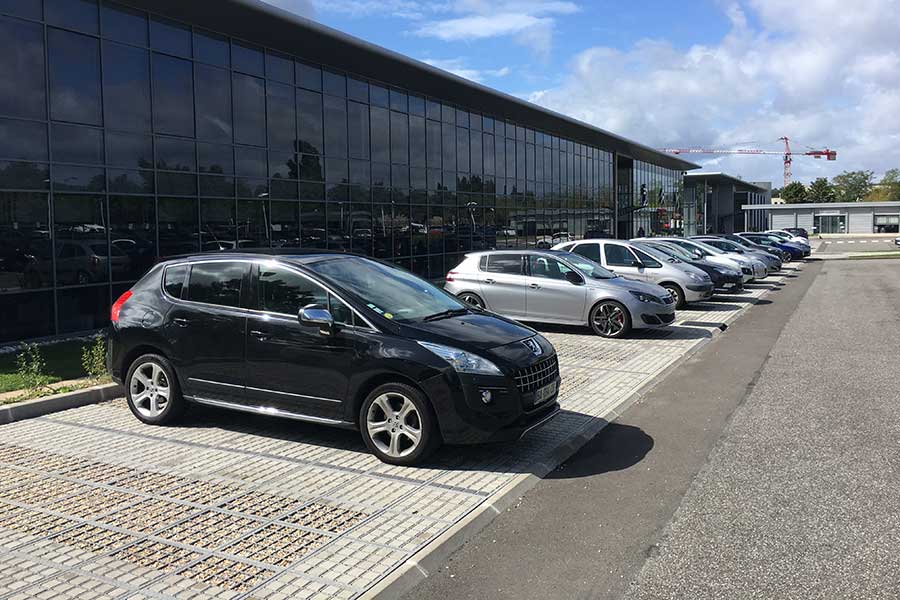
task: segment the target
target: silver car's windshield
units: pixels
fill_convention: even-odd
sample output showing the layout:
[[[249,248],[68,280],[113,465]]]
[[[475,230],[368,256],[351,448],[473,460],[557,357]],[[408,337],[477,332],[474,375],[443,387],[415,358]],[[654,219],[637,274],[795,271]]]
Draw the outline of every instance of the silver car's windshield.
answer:
[[[672,255],[661,249],[653,245],[639,242],[632,242],[633,245],[660,261],[664,261],[675,264],[681,263],[682,261],[679,257]]]
[[[597,279],[613,279],[619,276],[600,265],[580,255],[573,253],[569,253],[565,258],[566,262],[573,267],[583,275],[588,278]]]
[[[309,269],[329,279],[363,299],[369,309],[387,318],[400,322],[415,322],[468,312],[465,304],[442,290],[404,270],[360,257],[348,256],[314,262],[307,265]]]
[[[721,255],[726,253],[715,247],[700,241],[696,240],[691,240],[691,243],[695,244],[705,250],[711,254],[716,255]]]
[[[684,261],[693,261],[697,259],[690,253],[679,246],[670,243],[660,242],[654,242],[650,243],[644,243],[663,253]]]

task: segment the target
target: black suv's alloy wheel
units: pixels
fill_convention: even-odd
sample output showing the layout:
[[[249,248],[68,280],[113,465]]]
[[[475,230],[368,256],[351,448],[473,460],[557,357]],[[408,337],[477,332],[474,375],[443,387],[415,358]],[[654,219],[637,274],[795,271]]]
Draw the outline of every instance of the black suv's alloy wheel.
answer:
[[[367,447],[383,461],[391,464],[402,465],[410,465],[421,461],[439,445],[439,437],[433,412],[425,397],[416,389],[408,385],[391,383],[380,386],[371,393],[363,403],[360,413],[360,429]]]
[[[132,363],[125,380],[128,405],[133,414],[141,421],[148,424],[166,424],[175,420],[182,414],[184,402],[174,370],[166,358],[155,354],[147,354],[140,357]]]

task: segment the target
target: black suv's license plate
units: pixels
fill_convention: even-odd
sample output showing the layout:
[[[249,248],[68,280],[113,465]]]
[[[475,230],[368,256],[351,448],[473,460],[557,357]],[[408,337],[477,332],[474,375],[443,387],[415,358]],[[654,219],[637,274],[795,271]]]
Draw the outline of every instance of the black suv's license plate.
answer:
[[[558,389],[558,382],[554,382],[551,384],[540,388],[534,392],[534,398],[533,405],[536,406],[543,403],[554,395]]]

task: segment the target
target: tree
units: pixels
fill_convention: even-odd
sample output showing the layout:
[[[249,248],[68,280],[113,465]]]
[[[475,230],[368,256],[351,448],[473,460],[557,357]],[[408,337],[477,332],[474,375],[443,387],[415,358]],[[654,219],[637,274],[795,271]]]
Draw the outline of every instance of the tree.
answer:
[[[893,168],[886,171],[878,187],[878,189],[883,196],[883,201],[896,201],[900,200],[900,169],[896,168]]]
[[[795,181],[785,186],[781,191],[781,196],[784,201],[789,204],[800,203],[805,202],[807,198],[807,188],[800,182]]]
[[[874,173],[871,171],[846,171],[832,178],[837,202],[857,202],[867,197],[872,190],[874,182]]]
[[[831,183],[824,176],[816,179],[810,184],[807,195],[810,202],[835,202],[835,191]]]

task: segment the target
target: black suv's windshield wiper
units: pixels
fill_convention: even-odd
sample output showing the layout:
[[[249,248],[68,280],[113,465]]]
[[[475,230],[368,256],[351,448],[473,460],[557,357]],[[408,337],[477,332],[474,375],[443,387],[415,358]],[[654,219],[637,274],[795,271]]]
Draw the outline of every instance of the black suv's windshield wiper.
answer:
[[[465,308],[460,308],[456,309],[451,309],[443,311],[424,317],[421,321],[426,322],[433,321],[460,315],[465,314],[469,312],[469,310]]]

